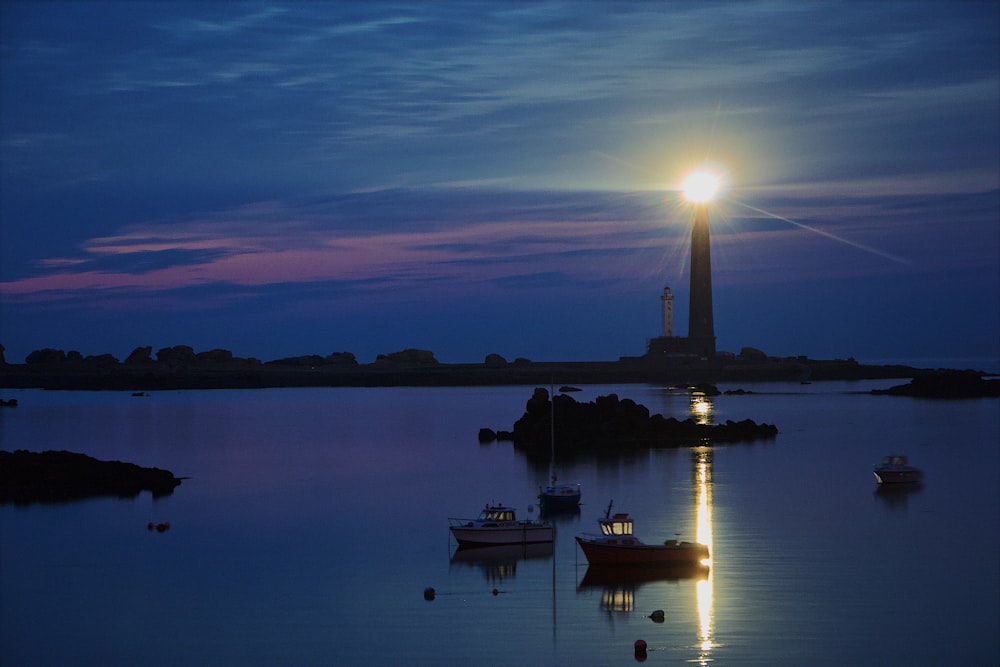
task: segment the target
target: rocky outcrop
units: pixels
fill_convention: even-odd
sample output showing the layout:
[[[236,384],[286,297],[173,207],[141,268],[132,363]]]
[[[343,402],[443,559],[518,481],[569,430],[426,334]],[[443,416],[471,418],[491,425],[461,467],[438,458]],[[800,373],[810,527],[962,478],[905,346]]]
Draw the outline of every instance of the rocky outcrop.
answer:
[[[0,503],[62,502],[97,496],[133,497],[145,490],[157,497],[171,494],[182,481],[168,471],[157,468],[145,468],[134,464],[117,461],[101,461],[83,454],[61,451],[49,451],[38,453],[19,450],[14,452],[0,451]]]
[[[124,363],[127,365],[132,365],[149,364],[154,363],[152,356],[152,346],[137,347],[126,359]]]
[[[439,365],[432,351],[414,349],[413,348],[388,354],[379,354],[376,360],[376,364],[389,364],[412,365],[424,366]]]
[[[160,363],[169,365],[173,367],[178,367],[192,365],[197,361],[197,357],[192,347],[185,345],[176,345],[176,346],[160,349],[157,353],[156,358]]]
[[[358,365],[355,355],[349,352],[330,353],[325,357],[318,355],[309,355],[293,357],[288,357],[272,361],[266,362],[267,365],[303,368],[338,367],[350,367]]]
[[[47,348],[43,348],[32,352],[26,357],[25,362],[28,366],[35,365],[49,365],[65,363],[67,360],[67,354],[62,350]]]
[[[909,384],[896,386],[883,390],[871,390],[874,395],[890,395],[929,398],[963,399],[970,398],[1000,397],[1000,380],[985,380],[979,372],[971,371],[944,371],[915,376]]]
[[[487,355],[484,362],[486,367],[491,368],[505,368],[508,364],[507,360],[502,356],[496,353],[492,353]]]
[[[728,443],[773,438],[779,432],[774,425],[756,423],[750,420],[713,425],[698,424],[692,418],[682,421],[657,414],[651,415],[648,408],[629,399],[621,399],[614,393],[587,403],[580,403],[568,396],[555,396],[554,407],[556,424],[555,435],[557,456],[568,457],[578,453],[610,454],[640,448],[685,447],[706,444]],[[513,424],[514,447],[539,456],[549,456],[551,444],[550,414],[553,409],[546,388],[537,388],[527,403],[524,415]]]

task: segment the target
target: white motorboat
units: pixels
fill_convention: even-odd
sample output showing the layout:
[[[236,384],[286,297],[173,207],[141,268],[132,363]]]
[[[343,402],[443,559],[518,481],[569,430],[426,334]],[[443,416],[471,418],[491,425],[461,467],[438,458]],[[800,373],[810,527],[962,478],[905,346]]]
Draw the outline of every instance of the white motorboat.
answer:
[[[517,520],[515,509],[501,505],[486,505],[477,518],[471,519],[449,518],[451,532],[460,546],[515,544],[524,544],[554,541],[554,527],[548,521]]]

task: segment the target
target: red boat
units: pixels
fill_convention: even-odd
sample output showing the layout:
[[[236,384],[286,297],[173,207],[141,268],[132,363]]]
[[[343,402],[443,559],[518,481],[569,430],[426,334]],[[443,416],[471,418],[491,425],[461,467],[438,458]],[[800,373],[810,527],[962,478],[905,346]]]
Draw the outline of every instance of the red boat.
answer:
[[[710,557],[708,546],[700,543],[675,540],[667,540],[662,544],[645,544],[633,534],[633,521],[626,512],[610,515],[610,504],[606,516],[598,519],[602,535],[583,535],[575,537],[590,565],[652,565],[668,563],[700,563]]]

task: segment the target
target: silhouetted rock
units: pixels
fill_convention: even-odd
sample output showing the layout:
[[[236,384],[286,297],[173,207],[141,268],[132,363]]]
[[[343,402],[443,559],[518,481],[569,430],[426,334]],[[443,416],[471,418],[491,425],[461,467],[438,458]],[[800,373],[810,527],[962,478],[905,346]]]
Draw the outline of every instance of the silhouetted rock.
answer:
[[[63,451],[49,451],[38,453],[20,450],[13,452],[0,451],[0,503],[62,502],[95,496],[133,497],[146,489],[156,497],[170,494],[181,482],[171,472],[157,468],[144,468],[134,464],[117,461],[101,461],[82,454]]]
[[[401,351],[388,354],[378,354],[376,361],[377,364],[391,364],[414,365],[426,366],[429,365],[438,365],[438,362],[431,351],[415,349],[412,348]]]
[[[45,365],[60,364],[66,362],[67,358],[66,353],[62,350],[48,348],[32,351],[26,358],[25,363],[28,365]]]
[[[678,447],[773,438],[779,430],[773,425],[756,423],[750,420],[714,425],[697,424],[693,419],[682,421],[657,414],[650,415],[648,408],[629,399],[620,399],[614,393],[587,403],[579,403],[569,396],[558,395],[554,399],[556,452],[567,457],[580,452],[609,453],[649,447]],[[526,407],[526,413],[514,423],[513,438],[515,447],[540,456],[549,456],[552,433],[550,417],[552,409],[546,388],[536,388]]]
[[[150,364],[155,362],[152,357],[152,346],[136,347],[126,359],[124,363],[127,365]]]
[[[302,355],[304,356],[288,357],[266,362],[266,365],[313,368],[324,365],[324,357],[317,355]]]
[[[6,365],[5,353],[5,349],[3,345],[0,345],[0,366]]]
[[[356,357],[352,352],[342,352],[332,353],[326,356],[324,359],[325,364],[335,366],[357,366],[358,364]]]
[[[100,370],[111,370],[118,367],[120,364],[119,360],[111,354],[106,353],[101,355],[89,355],[81,360],[82,364],[89,368]]]
[[[496,432],[491,429],[487,428],[480,428],[478,435],[478,439],[480,443],[486,443],[495,441],[497,438]]]
[[[200,364],[219,365],[227,365],[232,363],[234,358],[231,351],[223,349],[213,349],[213,350],[197,353],[196,358]]]
[[[163,348],[158,351],[156,356],[158,361],[172,366],[181,366],[190,365],[196,362],[197,358],[192,347],[184,345],[178,345],[173,347]]]
[[[499,354],[492,353],[487,355],[484,363],[489,368],[505,368],[508,364],[507,360]]]
[[[896,395],[929,398],[969,398],[1000,397],[1000,380],[984,380],[980,373],[973,371],[943,371],[914,377],[909,384],[896,386],[883,390],[873,390],[871,394],[882,395]]]

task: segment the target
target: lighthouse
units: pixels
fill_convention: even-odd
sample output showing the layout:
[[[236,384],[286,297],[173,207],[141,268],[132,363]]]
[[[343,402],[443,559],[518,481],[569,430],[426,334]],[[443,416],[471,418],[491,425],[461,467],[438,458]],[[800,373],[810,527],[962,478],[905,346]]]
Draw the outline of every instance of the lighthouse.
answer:
[[[690,255],[690,290],[688,337],[676,337],[673,333],[673,296],[668,286],[661,295],[663,318],[663,335],[648,340],[647,357],[684,355],[689,356],[711,357],[716,354],[716,341],[714,325],[710,246],[709,205],[719,187],[719,178],[707,172],[697,172],[685,181],[684,193],[693,206],[693,216]]]
[[[662,334],[663,337],[673,337],[673,302],[674,298],[668,285],[661,296],[662,306],[663,329]]]
[[[716,342],[714,328],[709,223],[708,207],[706,202],[699,202],[695,206],[691,245],[689,321],[689,331],[688,335],[690,350],[695,353],[711,357],[716,351]]]

